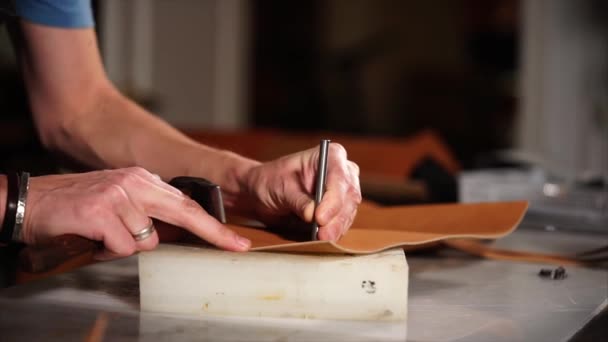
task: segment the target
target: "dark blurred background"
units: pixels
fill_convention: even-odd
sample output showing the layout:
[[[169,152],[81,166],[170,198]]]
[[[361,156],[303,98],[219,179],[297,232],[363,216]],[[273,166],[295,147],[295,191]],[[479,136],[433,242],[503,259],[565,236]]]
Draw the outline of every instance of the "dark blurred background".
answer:
[[[487,165],[495,151],[516,149],[526,151],[563,168],[560,172],[571,177],[587,171],[602,172],[606,141],[607,91],[605,9],[604,1],[430,0],[318,0],[296,1],[262,0],[248,1],[230,0],[122,1],[94,1],[100,47],[109,76],[121,90],[182,130],[229,130],[274,128],[290,132],[332,131],[360,136],[406,137],[429,128],[445,141],[465,170]],[[25,97],[8,38],[4,31],[0,37],[0,95],[1,115],[0,150],[5,164],[33,154],[45,159],[45,152],[40,149],[28,119]],[[560,140],[566,147],[555,145]]]
[[[462,0],[449,2],[439,1],[315,1],[298,2],[299,6],[281,1],[257,1],[254,11],[252,106],[253,124],[299,130],[329,130],[365,135],[406,136],[426,128],[434,129],[444,138],[465,166],[472,166],[477,155],[512,146],[513,122],[516,111],[515,80],[518,70],[519,22],[519,1]]]

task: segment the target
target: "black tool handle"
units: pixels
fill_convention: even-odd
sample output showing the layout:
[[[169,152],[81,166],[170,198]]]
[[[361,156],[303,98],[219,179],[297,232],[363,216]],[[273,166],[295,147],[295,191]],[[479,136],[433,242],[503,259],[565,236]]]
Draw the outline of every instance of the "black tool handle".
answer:
[[[220,186],[209,181],[203,178],[191,177],[181,176],[183,177],[176,177],[169,181],[169,184],[183,192],[203,207],[207,213],[215,218],[222,223],[226,223],[226,218]]]

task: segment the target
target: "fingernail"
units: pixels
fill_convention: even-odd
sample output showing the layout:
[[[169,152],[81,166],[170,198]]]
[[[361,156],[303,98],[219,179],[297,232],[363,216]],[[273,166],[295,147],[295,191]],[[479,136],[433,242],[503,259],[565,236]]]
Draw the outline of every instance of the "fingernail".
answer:
[[[172,186],[170,186],[169,189],[175,194],[179,196],[183,196],[185,194],[182,191]]]
[[[245,249],[249,249],[251,245],[251,241],[248,239],[244,237],[240,236],[237,235],[236,240],[239,246]]]

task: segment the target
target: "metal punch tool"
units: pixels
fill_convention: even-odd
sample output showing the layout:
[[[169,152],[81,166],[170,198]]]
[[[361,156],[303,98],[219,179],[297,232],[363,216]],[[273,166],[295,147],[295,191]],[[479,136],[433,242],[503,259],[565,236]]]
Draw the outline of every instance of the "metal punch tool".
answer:
[[[318,235],[319,227],[314,216],[316,212],[317,208],[321,202],[325,190],[327,171],[328,149],[331,140],[327,139],[322,139],[320,142],[318,163],[316,179],[315,190],[315,198],[314,200],[315,206],[313,214],[312,233],[311,240],[314,241],[318,240]]]

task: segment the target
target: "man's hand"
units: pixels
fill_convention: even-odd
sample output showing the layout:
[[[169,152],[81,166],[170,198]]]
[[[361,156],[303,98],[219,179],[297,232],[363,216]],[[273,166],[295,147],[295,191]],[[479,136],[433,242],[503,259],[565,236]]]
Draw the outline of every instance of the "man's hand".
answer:
[[[355,217],[357,208],[361,201],[361,194],[359,182],[359,169],[356,164],[348,160],[346,150],[340,145],[332,142],[329,147],[326,191],[318,208],[314,212],[314,187],[318,164],[319,152],[318,147],[283,157],[279,159],[253,167],[246,176],[245,187],[249,193],[247,197],[249,204],[253,206],[254,215],[267,224],[277,224],[291,215],[295,214],[306,222],[312,222],[313,215],[320,227],[318,235],[320,240],[336,240],[348,230]]]
[[[22,238],[26,244],[38,244],[43,243],[53,237],[65,234],[76,234],[92,240],[104,242],[105,250],[97,255],[97,259],[108,259],[130,255],[138,251],[154,249],[158,243],[157,233],[141,241],[135,241],[133,235],[148,226],[152,217],[186,229],[203,239],[221,248],[236,251],[246,251],[250,246],[250,241],[239,236],[209,215],[195,202],[176,189],[165,183],[158,177],[141,168],[129,168],[77,174],[46,176],[31,178]]]

